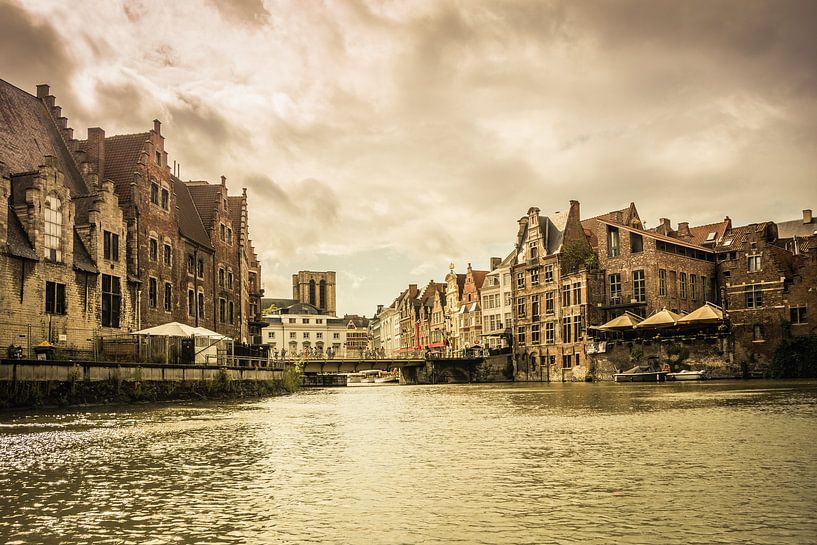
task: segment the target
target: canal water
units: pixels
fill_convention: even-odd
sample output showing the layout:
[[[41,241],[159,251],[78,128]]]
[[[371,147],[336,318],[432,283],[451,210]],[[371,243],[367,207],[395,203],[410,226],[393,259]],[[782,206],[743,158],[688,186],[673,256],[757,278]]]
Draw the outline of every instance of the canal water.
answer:
[[[368,544],[487,544],[600,543],[690,544],[734,543],[817,543],[817,382],[711,382],[706,383],[407,386],[382,386],[306,391],[291,396],[252,401],[128,406],[0,415],[0,543],[264,544],[271,543]]]

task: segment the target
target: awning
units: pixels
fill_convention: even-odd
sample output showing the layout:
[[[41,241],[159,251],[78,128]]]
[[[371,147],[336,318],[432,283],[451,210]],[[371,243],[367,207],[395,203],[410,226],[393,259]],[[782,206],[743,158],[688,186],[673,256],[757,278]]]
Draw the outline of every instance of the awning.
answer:
[[[640,329],[647,328],[658,328],[674,326],[681,317],[665,308],[655,313],[651,316],[637,324],[633,327]]]
[[[678,325],[714,324],[718,324],[723,322],[723,313],[722,308],[708,302],[703,306],[684,316],[677,320]]]
[[[640,317],[630,312],[626,312],[621,315],[598,327],[598,329],[605,330],[622,330],[631,329],[642,321]]]
[[[230,340],[230,338],[218,333],[202,327],[195,327],[187,324],[176,322],[171,322],[140,330],[133,333],[135,335],[167,336],[168,337],[190,337],[192,336],[212,338],[224,340]]]
[[[444,342],[440,342],[438,343],[434,343],[427,345],[427,348],[441,348],[446,346],[446,343]]]

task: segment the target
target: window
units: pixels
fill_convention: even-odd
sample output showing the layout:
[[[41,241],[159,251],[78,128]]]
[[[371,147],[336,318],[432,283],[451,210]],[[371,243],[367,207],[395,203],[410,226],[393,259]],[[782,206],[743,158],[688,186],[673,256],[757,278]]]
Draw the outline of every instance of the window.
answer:
[[[303,339],[309,339],[310,337],[310,332],[303,332]]]
[[[118,277],[102,274],[102,327],[120,328],[121,293],[120,284],[120,278]]]
[[[530,271],[531,286],[538,286],[539,284],[539,268],[535,268]]]
[[[576,353],[578,354],[574,354],[574,366],[578,367],[579,365],[580,367],[580,354]]]
[[[612,304],[621,303],[621,275],[617,273],[616,274],[612,274],[608,276],[609,283],[610,301]]]
[[[518,344],[523,345],[526,343],[526,336],[525,327],[520,325],[517,329],[517,338]]]
[[[156,164],[161,166],[161,153],[160,151],[156,151],[155,154],[155,160]]]
[[[320,340],[323,339],[323,335],[322,332],[317,332],[316,335],[316,339]]]
[[[747,257],[748,263],[748,272],[757,272],[761,271],[761,255],[753,255]]]
[[[564,317],[562,320],[562,340],[561,338],[562,343],[572,343],[571,334],[572,329],[571,326],[571,317]]]
[[[297,333],[295,332],[290,332],[289,334],[289,338],[291,339],[295,339],[297,337]]]
[[[226,300],[220,297],[219,302],[219,322],[222,323],[226,322]]]
[[[119,257],[119,235],[108,231],[103,231],[103,258],[113,261],[118,261]]]
[[[198,293],[198,317],[202,320],[205,316],[205,305],[204,294],[202,293]]]
[[[165,282],[164,287],[164,311],[172,311],[172,284],[168,282]]]
[[[46,281],[45,312],[51,314],[66,314],[65,295],[65,284]]]
[[[539,317],[540,311],[540,295],[532,295],[531,298],[531,305],[532,319],[536,321]]]
[[[334,333],[333,334],[333,339],[340,339],[340,333],[336,333],[338,332]]]
[[[534,259],[538,257],[538,246],[536,241],[533,241],[529,242],[529,257],[530,259]]]
[[[218,280],[219,286],[223,288],[225,285],[225,272],[223,268],[219,268],[218,275]]]
[[[807,324],[806,313],[806,306],[799,306],[797,307],[790,307],[790,320],[792,324]]]
[[[268,334],[268,338],[270,339],[274,339],[275,337],[275,332],[269,331]]]
[[[544,274],[545,282],[548,283],[552,283],[553,281],[553,266],[551,265],[547,265],[544,269]]]
[[[59,198],[49,195],[45,201],[45,231],[44,236],[45,258],[53,261],[62,262],[62,219],[61,202]]]
[[[620,255],[619,238],[619,229],[608,225],[607,231],[608,253],[608,257],[616,257]]]
[[[294,324],[296,323],[296,319],[294,318],[289,318],[287,323]]]
[[[226,228],[225,224],[221,223],[219,233],[219,237],[221,241],[226,241]]]
[[[303,320],[302,318],[302,323],[305,324],[310,324],[310,319],[308,318],[304,318]]]
[[[563,368],[567,369],[572,368],[572,355],[568,354],[562,356],[562,364]]]
[[[518,298],[517,299],[517,316],[521,318],[524,318],[526,313],[525,305],[525,301],[524,297],[520,297]]]
[[[187,254],[187,270],[188,274],[192,275],[195,271],[195,259],[193,254]]]
[[[233,288],[233,274],[232,272],[228,272],[227,277],[227,285],[228,289],[232,290]]]
[[[532,344],[536,345],[540,344],[540,324],[533,324],[531,327],[531,340]]]
[[[581,338],[582,329],[581,324],[581,315],[573,315],[573,338],[574,342],[579,342]]]
[[[198,278],[204,278],[205,269],[204,260],[202,259],[198,259],[197,274]]]
[[[167,189],[163,188],[162,187],[161,194],[161,207],[166,210],[170,209],[169,208],[169,193]]]
[[[748,285],[746,291],[746,308],[758,308],[762,307],[762,294],[761,287],[756,285]]]
[[[643,270],[638,270],[632,272],[633,292],[633,298],[638,302],[645,302],[646,300],[645,275]]]
[[[152,238],[149,241],[149,257],[151,261],[158,261],[158,243],[156,239]]]
[[[573,283],[573,302],[576,306],[582,304],[582,298],[581,283]]]
[[[234,302],[230,300],[229,305],[229,323],[234,325],[235,321]]]
[[[163,247],[164,264],[167,266],[172,266],[172,249],[171,244],[165,243]]]
[[[157,279],[152,277],[149,280],[149,305],[152,309],[157,307],[157,300],[158,296],[157,291]]]
[[[562,307],[570,306],[570,302],[571,298],[570,299],[571,288],[569,284],[562,286]]]
[[[687,274],[683,272],[679,273],[679,293],[681,299],[686,299],[687,295]]]
[[[525,274],[524,272],[521,272],[517,273],[517,289],[525,289]]]
[[[231,245],[232,245],[233,239],[233,233],[231,228],[227,228],[227,243]]]
[[[187,310],[189,316],[195,316],[195,295],[193,290],[189,288],[187,299]]]
[[[555,326],[554,322],[547,322],[545,325],[545,344],[555,344]]]
[[[318,319],[315,320],[315,323],[318,324],[323,324],[323,319],[318,318]]]
[[[159,185],[155,182],[151,182],[150,193],[150,202],[154,204],[159,204]]]
[[[666,270],[662,269],[659,269],[659,296],[665,297],[667,294],[667,279]]]
[[[545,293],[545,312],[548,316],[555,312],[555,291],[550,291]]]
[[[690,274],[690,295],[692,301],[697,301],[698,297],[698,289],[697,276],[694,274]]]
[[[764,340],[763,329],[763,328],[762,324],[754,324],[753,327],[753,340],[757,341],[761,341]]]
[[[630,249],[631,253],[638,253],[643,252],[643,239],[642,235],[634,233],[630,233]]]

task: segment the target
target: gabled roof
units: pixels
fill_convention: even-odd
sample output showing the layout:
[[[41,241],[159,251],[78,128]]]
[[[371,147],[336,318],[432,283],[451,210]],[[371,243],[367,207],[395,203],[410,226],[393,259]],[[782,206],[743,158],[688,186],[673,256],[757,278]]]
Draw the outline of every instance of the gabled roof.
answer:
[[[0,78],[0,147],[4,154],[0,158],[11,174],[37,171],[44,162],[45,156],[55,156],[58,169],[65,175],[65,183],[72,195],[82,195],[90,192],[71,153],[68,149],[61,133],[46,106],[41,100],[9,83]]]
[[[90,255],[83,241],[76,231],[73,232],[73,244],[74,248],[73,253],[73,264],[75,269],[94,274],[100,273],[98,269]]]
[[[482,288],[485,278],[490,271],[476,270],[472,270],[472,275],[476,286],[478,290]]]
[[[5,250],[10,255],[30,260],[37,261],[38,257],[23,227],[21,222],[13,208],[9,205],[8,212],[9,219],[8,224],[7,242]]]
[[[116,192],[119,197],[120,204],[132,202],[130,185],[134,179],[133,175],[135,171],[146,141],[150,138],[149,132],[105,137],[105,165],[104,169],[105,179],[109,179],[114,182]]]
[[[802,219],[792,220],[777,223],[778,231],[778,235],[780,239],[791,238],[795,236],[802,237],[808,237],[817,234],[817,221],[813,220],[809,223],[804,223]]]
[[[180,234],[186,238],[200,245],[209,250],[213,250],[208,233],[204,227],[186,185],[177,177],[171,175],[171,180],[176,196],[177,208],[178,206],[177,215]]]
[[[208,232],[212,232],[214,219],[216,210],[221,206],[221,185],[211,184],[205,181],[191,182],[187,181],[186,185],[203,224],[205,228]]]
[[[699,250],[711,252],[714,248],[701,246],[686,239],[681,239],[663,235],[654,231],[635,228],[599,219],[598,221],[603,224],[621,228],[638,234],[681,246],[685,246]]]
[[[684,240],[700,245],[715,245],[722,239],[731,225],[731,221],[727,218],[720,222],[690,227],[691,237]]]
[[[772,222],[767,221],[759,223],[736,227],[727,232],[714,248],[719,251],[727,251],[744,248],[750,246],[752,242],[764,237],[767,229],[775,228]]]

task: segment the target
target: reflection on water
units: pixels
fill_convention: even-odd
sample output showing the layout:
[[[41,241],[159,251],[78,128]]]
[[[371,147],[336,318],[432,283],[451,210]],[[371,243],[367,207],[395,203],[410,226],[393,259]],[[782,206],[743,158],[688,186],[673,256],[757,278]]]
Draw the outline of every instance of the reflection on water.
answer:
[[[479,385],[354,388],[302,392],[294,396],[250,402],[132,406],[7,415],[0,419],[0,541],[11,543],[510,543],[815,543],[817,536],[817,382],[713,382],[697,384],[605,384]]]

